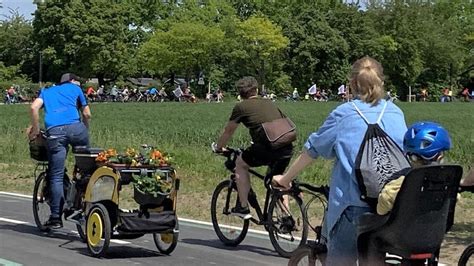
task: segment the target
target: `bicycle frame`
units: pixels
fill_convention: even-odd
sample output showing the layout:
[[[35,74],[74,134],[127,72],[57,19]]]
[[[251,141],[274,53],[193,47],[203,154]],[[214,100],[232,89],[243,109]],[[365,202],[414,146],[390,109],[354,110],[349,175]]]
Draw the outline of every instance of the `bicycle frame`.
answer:
[[[272,195],[272,189],[265,184],[266,190],[266,194],[263,208],[263,212],[258,201],[256,194],[251,187],[249,194],[248,201],[250,206],[255,209],[258,219],[252,218],[248,219],[252,222],[258,225],[267,225],[268,209],[270,198]],[[262,175],[254,170],[250,169],[249,173],[265,181],[268,177]],[[225,213],[230,214],[229,207],[230,197],[231,193],[228,193],[227,196],[225,208]],[[231,182],[229,188],[231,190],[236,182],[235,179],[235,175],[234,173],[230,175],[230,180]],[[273,193],[277,193],[274,190]]]
[[[272,196],[278,196],[280,192],[271,188],[270,185],[271,177],[272,179],[271,169],[269,168],[266,175],[263,175],[252,169],[249,169],[249,173],[254,176],[255,176],[264,181],[264,185],[266,189],[265,202],[264,200],[263,211],[257,199],[256,194],[251,187],[248,197],[248,201],[250,206],[255,209],[258,219],[252,218],[248,219],[252,222],[258,225],[264,225],[267,230],[268,222],[268,209],[270,202]],[[238,150],[229,149],[222,155],[228,158],[225,164],[227,169],[232,173],[229,178],[230,182],[229,189],[226,200],[224,214],[230,214],[230,206],[229,206],[231,191],[232,188],[236,188],[235,173],[235,161],[240,151]]]

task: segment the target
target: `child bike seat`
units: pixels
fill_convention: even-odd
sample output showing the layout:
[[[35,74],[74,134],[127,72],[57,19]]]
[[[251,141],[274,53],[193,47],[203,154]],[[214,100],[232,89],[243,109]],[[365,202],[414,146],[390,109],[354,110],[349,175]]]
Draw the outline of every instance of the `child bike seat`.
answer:
[[[382,216],[375,214],[363,215],[359,221],[358,244],[359,254],[363,259],[369,253],[378,257],[374,252],[381,254],[387,252],[401,256],[405,259],[409,259],[418,254],[436,254],[439,250],[445,234],[450,228],[453,222],[454,210],[459,184],[462,174],[462,167],[457,165],[436,165],[412,169],[406,176],[395,201],[394,207],[389,214]]]

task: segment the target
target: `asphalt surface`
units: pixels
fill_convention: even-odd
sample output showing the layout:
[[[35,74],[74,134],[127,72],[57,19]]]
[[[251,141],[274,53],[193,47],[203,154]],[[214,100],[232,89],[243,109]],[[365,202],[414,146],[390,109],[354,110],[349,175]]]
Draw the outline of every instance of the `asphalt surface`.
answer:
[[[287,259],[281,258],[274,250],[270,243],[268,236],[249,232],[245,240],[238,247],[226,247],[218,239],[210,225],[188,221],[180,221],[180,233],[177,247],[171,255],[162,255],[157,251],[151,234],[132,240],[112,240],[106,256],[102,258],[93,258],[89,254],[86,244],[81,242],[74,224],[66,222],[63,228],[49,233],[42,233],[36,228],[32,212],[32,203],[30,198],[8,195],[0,192],[0,265],[10,266],[31,265],[183,265],[287,265]]]

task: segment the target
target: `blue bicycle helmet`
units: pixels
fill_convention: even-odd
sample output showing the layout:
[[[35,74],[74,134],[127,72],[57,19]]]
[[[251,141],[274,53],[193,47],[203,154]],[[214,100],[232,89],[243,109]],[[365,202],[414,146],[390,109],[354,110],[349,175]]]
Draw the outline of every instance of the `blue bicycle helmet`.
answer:
[[[405,134],[403,143],[405,152],[408,154],[414,154],[419,156],[427,160],[431,160],[435,158],[440,152],[448,150],[451,148],[451,141],[448,132],[440,125],[436,123],[432,122],[417,122],[409,127]]]

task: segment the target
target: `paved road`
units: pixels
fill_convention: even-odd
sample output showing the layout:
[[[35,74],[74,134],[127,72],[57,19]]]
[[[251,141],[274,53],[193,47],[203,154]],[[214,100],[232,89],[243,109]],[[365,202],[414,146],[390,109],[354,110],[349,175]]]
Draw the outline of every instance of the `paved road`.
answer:
[[[64,228],[48,234],[41,233],[35,226],[32,212],[31,199],[7,194],[0,192],[0,265],[12,266],[27,265],[136,265],[286,265],[287,260],[278,256],[271,246],[268,236],[249,233],[246,238],[238,247],[229,248],[222,245],[209,225],[180,221],[180,234],[177,249],[169,256],[164,256],[157,252],[151,234],[134,240],[121,241],[113,240],[106,257],[99,259],[89,256],[86,244],[81,242],[78,235],[74,232],[75,224],[66,223]]]

